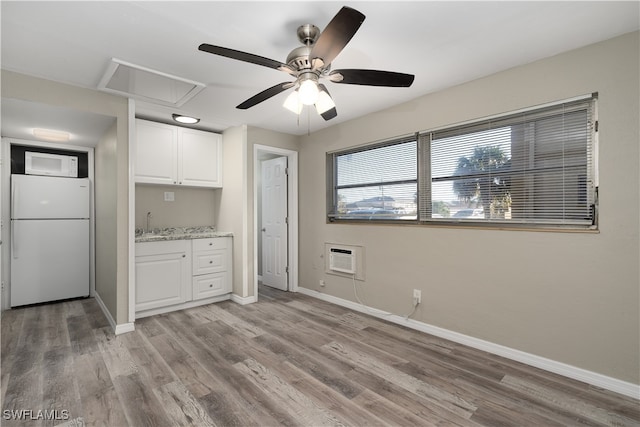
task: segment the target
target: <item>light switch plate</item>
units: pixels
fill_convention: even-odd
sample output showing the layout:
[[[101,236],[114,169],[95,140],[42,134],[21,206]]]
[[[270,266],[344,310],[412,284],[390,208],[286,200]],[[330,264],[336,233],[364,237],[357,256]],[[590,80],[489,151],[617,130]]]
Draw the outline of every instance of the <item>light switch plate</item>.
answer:
[[[173,202],[175,199],[174,192],[164,192],[164,201],[166,201]]]

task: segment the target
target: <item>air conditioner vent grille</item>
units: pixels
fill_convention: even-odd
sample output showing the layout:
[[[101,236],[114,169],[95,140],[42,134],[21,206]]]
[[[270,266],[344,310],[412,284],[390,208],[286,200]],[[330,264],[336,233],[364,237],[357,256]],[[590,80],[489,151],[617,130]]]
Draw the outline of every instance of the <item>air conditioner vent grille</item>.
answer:
[[[356,270],[356,259],[355,254],[352,250],[348,249],[344,249],[332,247],[331,246],[330,251],[329,270],[351,274],[355,274]]]

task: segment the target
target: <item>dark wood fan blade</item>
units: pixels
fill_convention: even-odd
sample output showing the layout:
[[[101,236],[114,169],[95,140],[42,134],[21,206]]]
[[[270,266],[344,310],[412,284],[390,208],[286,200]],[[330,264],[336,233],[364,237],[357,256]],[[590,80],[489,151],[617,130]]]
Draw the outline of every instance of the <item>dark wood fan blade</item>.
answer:
[[[329,110],[328,110],[321,114],[322,118],[326,121],[331,120],[331,119],[336,117],[337,115],[337,111],[335,107]]]
[[[358,11],[349,7],[344,6],[334,17],[325,28],[314,45],[309,56],[311,61],[317,58],[322,60],[325,65],[330,64],[333,60],[343,49],[355,34],[365,19],[365,15]]]
[[[283,71],[287,71],[287,66],[281,62],[260,56],[236,50],[208,44],[201,44],[198,48],[199,50],[213,54],[230,58],[245,62],[251,63],[275,69],[280,69]]]
[[[337,115],[337,111],[335,107],[332,108],[320,114],[322,118],[326,121],[331,120],[331,119],[336,117]],[[320,83],[318,86],[320,90],[326,92],[329,97],[331,97],[331,96],[328,90],[325,85]]]
[[[387,71],[356,69],[342,69],[332,71],[329,76],[330,81],[337,83],[376,86],[397,87],[409,87],[414,82],[415,75]]]
[[[291,82],[284,82],[273,86],[253,96],[237,106],[236,108],[241,109],[247,109],[260,103],[278,94],[291,87]]]

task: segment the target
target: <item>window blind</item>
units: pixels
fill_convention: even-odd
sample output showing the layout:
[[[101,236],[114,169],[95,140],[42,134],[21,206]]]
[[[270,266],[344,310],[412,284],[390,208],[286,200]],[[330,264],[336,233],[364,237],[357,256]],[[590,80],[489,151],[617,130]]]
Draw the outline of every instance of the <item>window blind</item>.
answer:
[[[483,221],[512,223],[569,224],[589,225],[593,223],[595,190],[593,157],[593,100],[589,98],[432,132],[420,136],[424,147],[421,170],[428,180],[421,190],[423,200],[420,210],[420,219],[425,220],[444,218],[463,221]]]
[[[330,217],[345,219],[416,219],[417,183],[417,143],[415,138],[408,138],[355,150],[331,154],[328,160],[331,164],[329,170],[333,171],[333,184],[332,205],[330,209]]]

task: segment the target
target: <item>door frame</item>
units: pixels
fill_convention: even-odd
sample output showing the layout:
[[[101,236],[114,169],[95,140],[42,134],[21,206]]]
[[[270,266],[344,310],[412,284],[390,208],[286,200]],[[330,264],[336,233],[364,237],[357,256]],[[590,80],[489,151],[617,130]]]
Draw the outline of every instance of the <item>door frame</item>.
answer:
[[[261,173],[261,163],[259,159],[259,154],[264,153],[272,154],[282,157],[287,157],[288,167],[287,193],[288,215],[288,236],[287,240],[288,248],[288,260],[289,272],[287,282],[287,289],[291,292],[298,292],[298,152],[296,151],[264,145],[254,144],[253,157],[254,168],[253,179],[253,226],[254,236],[253,243],[254,287],[254,292],[255,300],[258,301],[258,232],[258,202],[258,186],[260,181],[259,177]]]
[[[258,241],[258,278],[262,280],[263,284],[279,289],[288,291],[288,246],[289,227],[287,219],[289,215],[288,202],[288,177],[286,172],[288,167],[288,158],[260,152],[259,158],[261,165],[261,181],[258,187],[261,194],[258,195],[258,210],[257,214],[259,234],[255,237]]]

